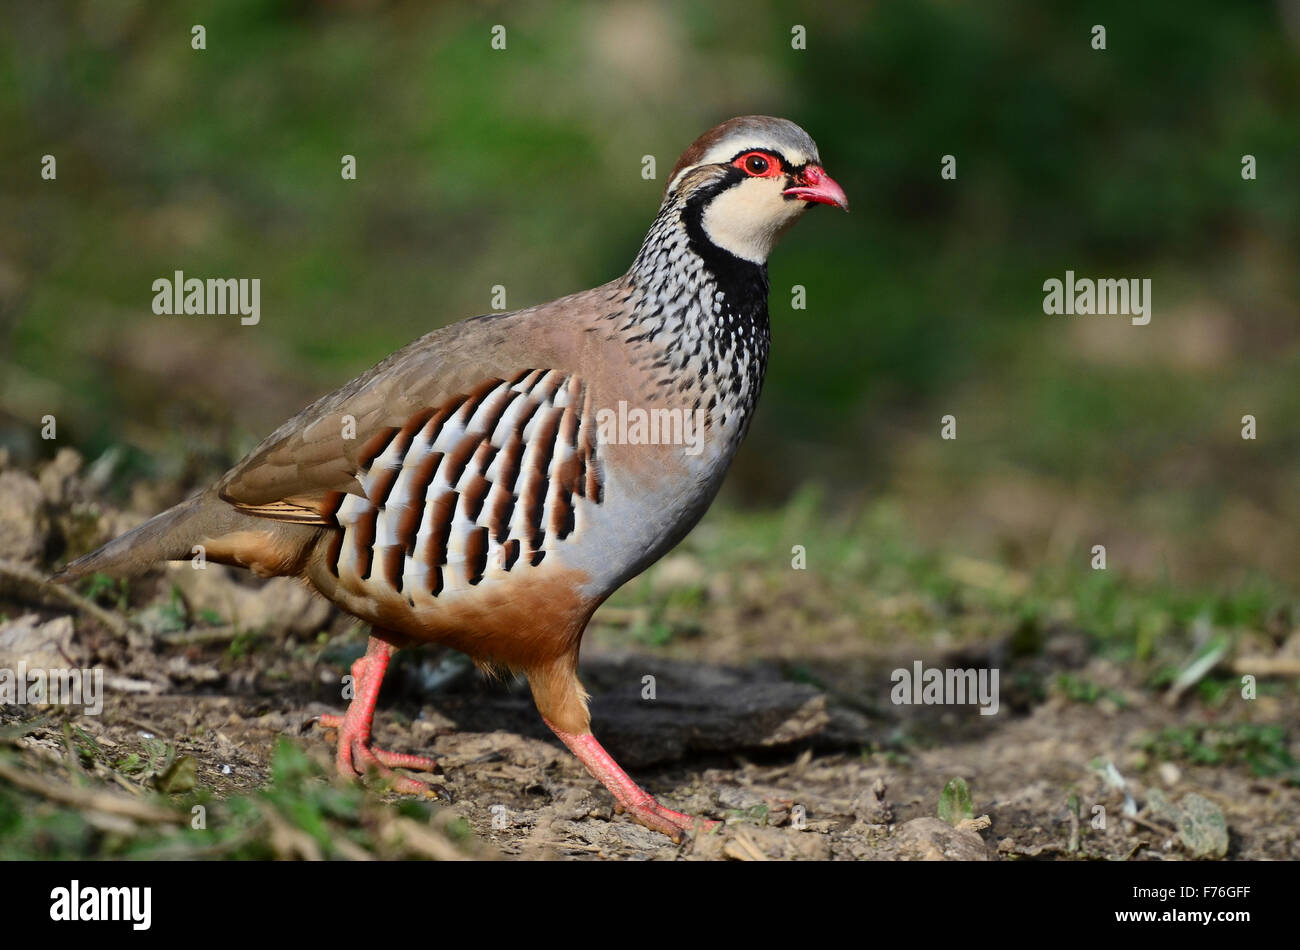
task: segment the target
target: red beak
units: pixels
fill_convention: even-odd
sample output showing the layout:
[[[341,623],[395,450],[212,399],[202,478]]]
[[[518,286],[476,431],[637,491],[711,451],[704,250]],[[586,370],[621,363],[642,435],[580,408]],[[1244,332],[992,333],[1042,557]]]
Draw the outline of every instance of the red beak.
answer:
[[[783,194],[811,202],[834,205],[848,212],[849,208],[847,196],[839,184],[832,179],[819,165],[808,165],[798,179],[796,186],[784,190]]]

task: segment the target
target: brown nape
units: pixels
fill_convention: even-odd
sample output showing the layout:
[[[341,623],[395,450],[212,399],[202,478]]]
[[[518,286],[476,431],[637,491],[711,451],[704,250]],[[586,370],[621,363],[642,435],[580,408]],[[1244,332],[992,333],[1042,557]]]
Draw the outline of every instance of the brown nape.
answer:
[[[714,144],[720,140],[730,129],[733,124],[729,122],[706,133],[699,138],[684,152],[666,178],[665,193],[680,171],[684,168],[698,163]]]
[[[565,732],[580,735],[590,732],[590,718],[587,705],[589,697],[576,675],[577,653],[576,649],[569,654],[549,663],[531,667],[526,670],[536,706],[543,718],[554,727]]]
[[[761,126],[779,121],[766,116],[751,115],[733,118],[719,125],[700,136],[687,148],[666,178],[665,191],[683,168],[698,163],[711,148],[739,127],[746,126]]]

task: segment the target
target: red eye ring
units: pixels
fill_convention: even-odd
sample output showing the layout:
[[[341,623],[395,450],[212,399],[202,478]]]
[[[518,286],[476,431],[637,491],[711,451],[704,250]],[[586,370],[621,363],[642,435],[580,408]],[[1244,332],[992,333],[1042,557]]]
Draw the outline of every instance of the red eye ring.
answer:
[[[733,166],[739,168],[751,177],[767,178],[779,176],[783,171],[780,160],[770,154],[759,151],[752,151],[741,155],[732,162]]]

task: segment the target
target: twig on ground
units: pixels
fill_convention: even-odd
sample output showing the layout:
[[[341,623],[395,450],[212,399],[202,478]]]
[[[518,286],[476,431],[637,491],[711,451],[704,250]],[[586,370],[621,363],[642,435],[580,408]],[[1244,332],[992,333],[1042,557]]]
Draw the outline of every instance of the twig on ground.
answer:
[[[723,853],[732,859],[746,861],[769,861],[769,857],[759,848],[750,835],[744,828],[737,828],[732,839],[726,842],[723,847]]]
[[[574,851],[590,853],[599,853],[603,851],[602,847],[597,845],[583,844],[571,841],[566,841],[555,839],[548,839],[540,842],[540,844],[560,850]]]
[[[1229,666],[1233,672],[1240,675],[1253,675],[1259,677],[1291,677],[1300,676],[1300,657],[1278,656],[1274,657],[1258,656],[1242,656],[1234,659]]]
[[[436,831],[412,819],[403,817],[396,817],[385,823],[384,836],[394,843],[403,844],[435,860],[458,861],[467,860],[467,856],[459,851],[452,843],[444,838]]]
[[[1163,836],[1170,837],[1176,833],[1172,830],[1158,825],[1137,816],[1127,815],[1122,815],[1124,819],[1136,825]]]
[[[8,578],[19,586],[29,588],[39,593],[42,603],[52,600],[60,601],[97,620],[117,637],[133,647],[151,647],[148,636],[132,627],[125,619],[110,612],[67,586],[53,582],[32,568],[12,561],[0,560],[0,577]]]
[[[125,817],[153,823],[184,823],[188,818],[183,813],[146,802],[126,798],[110,792],[91,788],[78,788],[53,782],[0,761],[0,780],[6,781],[18,787],[55,801],[64,803],[80,809]]]
[[[186,646],[228,642],[235,640],[243,631],[238,627],[231,625],[214,628],[202,628],[161,634],[159,638],[164,643],[170,646]]]

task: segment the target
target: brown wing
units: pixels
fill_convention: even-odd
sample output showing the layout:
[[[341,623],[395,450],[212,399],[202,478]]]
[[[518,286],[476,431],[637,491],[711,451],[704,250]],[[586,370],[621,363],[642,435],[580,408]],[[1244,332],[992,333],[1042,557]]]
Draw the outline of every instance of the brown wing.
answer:
[[[246,513],[280,521],[326,525],[335,523],[334,517],[344,496],[367,497],[361,476],[394,441],[408,445],[433,416],[477,404],[505,382],[524,379],[535,367],[553,368],[573,361],[550,341],[562,336],[552,329],[577,320],[608,297],[610,285],[528,310],[472,319],[433,332],[398,351],[339,390],[325,396],[282,425],[218,482],[219,497]]]

